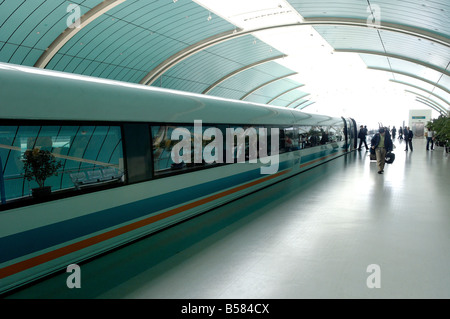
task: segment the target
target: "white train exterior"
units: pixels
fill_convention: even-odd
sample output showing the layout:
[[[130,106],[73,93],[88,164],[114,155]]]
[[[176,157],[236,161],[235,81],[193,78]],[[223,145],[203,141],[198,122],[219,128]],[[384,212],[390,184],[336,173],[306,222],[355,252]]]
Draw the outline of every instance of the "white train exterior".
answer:
[[[7,291],[46,275],[65,269],[70,264],[80,262],[179,222],[333,159],[353,151],[356,145],[355,120],[308,114],[295,110],[154,88],[145,86],[67,74],[7,64],[0,64],[0,187],[1,191],[0,216],[0,293]],[[268,166],[260,160],[241,163],[174,163],[169,153],[176,143],[171,137],[173,130],[181,127],[191,132],[194,141],[194,122],[201,120],[204,130],[215,127],[225,132],[227,128],[263,128],[279,130],[279,162],[276,172],[261,175],[261,167]],[[52,187],[51,194],[39,197],[32,196],[32,189],[37,187],[36,181],[26,179],[23,170],[25,152],[47,149],[60,164],[56,175],[47,178],[46,183]],[[208,144],[202,141],[203,148]]]

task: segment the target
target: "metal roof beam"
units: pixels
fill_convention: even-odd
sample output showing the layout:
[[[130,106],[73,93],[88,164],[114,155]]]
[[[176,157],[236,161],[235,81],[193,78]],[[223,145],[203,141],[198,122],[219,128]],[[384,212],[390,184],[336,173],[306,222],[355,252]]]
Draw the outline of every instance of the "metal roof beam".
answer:
[[[440,110],[439,112],[441,113],[444,112],[448,112],[448,110],[444,107],[438,103],[423,95],[413,91],[407,90],[405,90],[405,92],[410,93],[416,95],[416,98],[420,97],[422,99],[426,100]]]
[[[310,102],[308,103],[307,103],[299,109],[301,109],[301,110],[315,103],[315,101],[312,101],[309,100],[305,101],[306,102]],[[302,103],[301,103],[295,107],[293,108],[296,109],[301,105],[304,103],[303,101]]]
[[[432,69],[436,71],[444,74],[448,76],[450,76],[450,71],[446,70],[434,65],[421,61],[403,56],[381,52],[356,49],[335,49],[335,52],[351,53],[366,54],[383,56],[385,57],[399,59],[420,65],[424,66],[424,67]]]
[[[226,41],[232,39],[248,34],[249,33],[243,33],[241,29],[237,29],[235,30],[227,31],[210,37],[191,45],[184,49],[178,52],[167,59],[151,70],[140,82],[140,84],[148,85],[152,85],[157,79],[170,69],[187,58],[199,52],[215,45]]]
[[[298,108],[299,106],[305,103],[311,101],[309,100],[305,100],[303,101],[294,107],[294,109]]]
[[[289,27],[330,25],[357,26],[357,27],[374,28],[363,19],[337,18],[320,18],[307,18],[301,23],[287,24],[272,26],[249,30],[238,29],[227,31],[217,35],[212,36],[196,43],[171,56],[149,72],[140,82],[141,84],[150,85],[158,78],[170,69],[185,59],[203,50],[220,43],[243,36],[257,32]],[[444,45],[450,48],[450,39],[424,30],[393,23],[381,22],[377,29],[392,31],[410,35],[427,39]]]
[[[211,85],[205,90],[201,93],[203,94],[207,94],[213,89],[220,84],[230,78],[244,71],[259,65],[279,59],[285,57],[285,55],[280,55],[259,61],[258,61],[249,65],[247,65],[232,72],[226,75]]]
[[[381,30],[391,31],[401,33],[418,37],[450,47],[450,39],[444,36],[422,29],[410,26],[394,23],[386,22],[381,20],[379,25],[375,26],[367,23],[367,20],[363,19],[350,18],[320,17],[312,17],[310,18],[305,18],[303,24],[318,25],[336,25],[355,26],[371,28],[375,28]]]
[[[402,75],[411,77],[416,79],[427,83],[433,86],[437,87],[450,94],[450,92],[447,88],[443,86],[426,79],[415,75],[404,72],[399,71],[395,70],[392,70],[384,68],[372,67],[368,67],[368,69],[381,71],[395,73]]]
[[[302,85],[296,86],[294,87],[281,93],[274,97],[269,101],[265,104],[269,104],[283,95],[284,95],[294,90],[303,86],[304,86],[304,84],[300,84]]]
[[[415,88],[423,91],[441,100],[447,104],[450,105],[450,103],[446,100],[438,95],[430,91],[415,85],[405,82],[392,79],[390,79],[390,81],[396,83],[401,84]]]
[[[80,31],[90,23],[105,13],[127,0],[105,0],[90,10],[82,16],[73,24],[64,30],[43,53],[33,67],[41,68],[45,68],[50,61],[59,51],[62,47]]]
[[[445,113],[436,107],[428,101],[420,98],[416,96],[416,101],[426,105],[427,106],[431,108],[441,114],[445,114]]]
[[[258,90],[270,84],[278,81],[291,76],[298,74],[298,72],[294,72],[289,74],[288,74],[274,79],[269,81],[262,84],[250,91],[240,98],[240,100],[243,100]]]
[[[286,107],[290,107],[291,105],[307,96],[311,94],[309,93],[307,93],[305,94],[289,103]]]

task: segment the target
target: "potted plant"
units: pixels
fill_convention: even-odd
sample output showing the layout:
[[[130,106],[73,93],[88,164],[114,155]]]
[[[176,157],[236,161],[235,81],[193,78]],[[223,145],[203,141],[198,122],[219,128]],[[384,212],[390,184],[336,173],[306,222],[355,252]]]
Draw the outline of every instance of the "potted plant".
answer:
[[[448,116],[441,115],[436,119],[431,120],[433,121],[427,123],[427,128],[432,130],[435,131],[435,135],[436,143],[437,145],[445,147],[445,150],[448,154],[450,147],[450,117]]]
[[[27,180],[30,181],[34,179],[39,186],[39,188],[32,189],[32,193],[33,197],[38,197],[45,196],[51,193],[51,186],[45,186],[45,181],[49,176],[57,175],[57,171],[61,166],[60,162],[56,160],[52,153],[47,150],[37,149],[39,148],[34,148],[34,149],[26,151],[23,156],[24,162],[24,175]]]

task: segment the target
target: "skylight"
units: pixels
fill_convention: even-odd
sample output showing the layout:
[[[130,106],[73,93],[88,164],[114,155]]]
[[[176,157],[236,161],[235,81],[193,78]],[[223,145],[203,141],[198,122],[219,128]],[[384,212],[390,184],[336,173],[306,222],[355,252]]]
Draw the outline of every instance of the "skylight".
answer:
[[[225,1],[211,0],[193,0],[210,12],[224,19],[241,29],[247,31],[255,30],[253,35],[288,56],[276,62],[281,64],[299,73],[291,79],[306,85],[300,90],[311,94],[307,98],[315,103],[303,110],[307,112],[318,113],[340,116],[355,117],[368,124],[372,120],[377,123],[374,114],[375,110],[380,114],[389,114],[394,124],[407,117],[407,110],[414,101],[398,86],[390,85],[391,73],[368,70],[358,53],[337,53],[313,27],[306,25],[302,25],[303,17],[286,0],[229,0]],[[264,31],[257,30],[265,27]],[[275,28],[266,27],[280,26]]]
[[[238,27],[244,30],[251,30],[269,26],[291,24],[302,22],[303,20],[302,16],[286,1],[282,0],[229,0],[225,1],[209,0],[192,0],[195,2]]]

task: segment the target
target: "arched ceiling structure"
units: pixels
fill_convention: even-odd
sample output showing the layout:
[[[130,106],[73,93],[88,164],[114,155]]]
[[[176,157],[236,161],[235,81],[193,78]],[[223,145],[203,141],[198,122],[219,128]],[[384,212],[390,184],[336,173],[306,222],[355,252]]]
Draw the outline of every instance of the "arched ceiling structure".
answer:
[[[257,37],[258,32],[310,26],[337,52],[358,53],[368,68],[391,74],[391,84],[401,86],[418,101],[442,114],[447,114],[450,107],[450,2],[446,0],[406,0],[402,1],[384,0],[344,0],[340,1],[320,0],[194,0],[32,0],[0,0],[0,61],[17,64],[192,92],[286,107],[302,109],[314,102],[307,91],[302,91],[301,70],[293,70],[279,63],[287,54]]]

